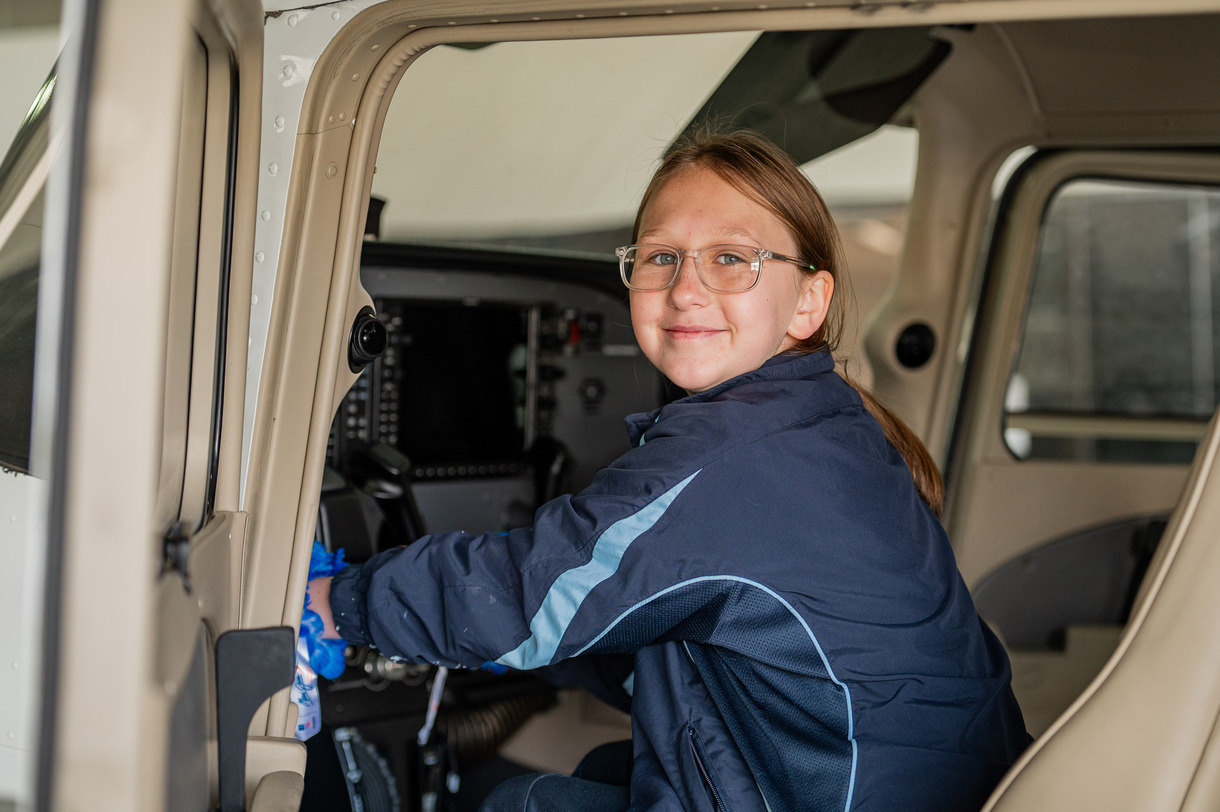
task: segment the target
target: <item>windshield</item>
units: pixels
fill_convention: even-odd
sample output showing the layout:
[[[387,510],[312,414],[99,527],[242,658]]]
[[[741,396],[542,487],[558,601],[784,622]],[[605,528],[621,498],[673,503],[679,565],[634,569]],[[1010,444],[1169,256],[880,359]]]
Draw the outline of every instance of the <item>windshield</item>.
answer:
[[[629,242],[629,228],[645,184],[665,150],[686,128],[705,122],[757,130],[790,151],[834,206],[904,204],[912,183],[915,135],[904,123],[903,105],[949,51],[927,28],[867,31],[763,33],[743,32],[556,42],[513,42],[463,47],[440,46],[423,55],[407,71],[390,106],[380,144],[372,195],[382,200],[380,238],[393,241],[495,245],[611,256],[614,247]]]

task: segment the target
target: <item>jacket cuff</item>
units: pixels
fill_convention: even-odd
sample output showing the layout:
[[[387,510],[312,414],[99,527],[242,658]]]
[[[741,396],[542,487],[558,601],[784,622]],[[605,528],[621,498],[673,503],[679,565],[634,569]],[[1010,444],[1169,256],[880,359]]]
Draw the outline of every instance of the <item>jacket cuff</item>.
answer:
[[[336,629],[343,638],[353,645],[374,645],[369,633],[367,619],[366,598],[373,573],[376,568],[364,565],[350,565],[332,577],[330,592],[330,605]]]

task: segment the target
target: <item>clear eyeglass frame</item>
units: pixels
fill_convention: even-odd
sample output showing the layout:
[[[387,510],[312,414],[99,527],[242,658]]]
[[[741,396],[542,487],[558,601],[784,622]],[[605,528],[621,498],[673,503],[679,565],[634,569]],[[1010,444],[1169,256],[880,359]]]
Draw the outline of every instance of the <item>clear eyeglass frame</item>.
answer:
[[[623,246],[615,249],[615,254],[619,258],[620,276],[625,286],[631,290],[643,292],[653,292],[667,289],[675,283],[685,258],[689,256],[693,259],[696,272],[703,285],[709,290],[720,293],[739,293],[749,291],[757,285],[764,261],[770,259],[795,264],[803,270],[816,271],[816,266],[802,260],[765,249],[735,244],[719,244],[697,249],[685,250],[662,244],[645,243]],[[718,283],[715,270],[709,270],[699,258],[706,254],[714,254],[718,252],[744,257],[752,257],[749,261],[752,277],[748,285],[727,287]],[[641,285],[632,281],[635,258],[643,249],[652,254],[667,253],[674,255],[672,275],[662,284]]]

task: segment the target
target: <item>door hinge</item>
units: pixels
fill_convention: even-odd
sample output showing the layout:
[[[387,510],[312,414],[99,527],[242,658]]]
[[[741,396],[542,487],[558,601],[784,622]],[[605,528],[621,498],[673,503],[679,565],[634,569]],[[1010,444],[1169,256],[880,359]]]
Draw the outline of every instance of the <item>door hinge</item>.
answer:
[[[173,570],[180,575],[185,589],[190,592],[189,566],[188,559],[190,537],[182,521],[175,521],[168,529],[163,539],[163,556],[161,576]]]

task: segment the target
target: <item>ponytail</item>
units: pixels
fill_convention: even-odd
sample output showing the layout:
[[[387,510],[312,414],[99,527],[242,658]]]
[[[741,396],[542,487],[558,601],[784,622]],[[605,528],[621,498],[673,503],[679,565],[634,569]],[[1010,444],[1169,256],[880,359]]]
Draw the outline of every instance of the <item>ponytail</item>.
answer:
[[[880,402],[867,390],[848,379],[848,383],[859,392],[866,409],[879,423],[887,439],[903,457],[909,469],[918,494],[932,509],[937,516],[941,516],[944,497],[944,482],[938,467],[924,444],[909,426]]]

